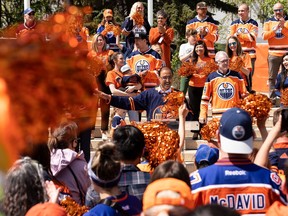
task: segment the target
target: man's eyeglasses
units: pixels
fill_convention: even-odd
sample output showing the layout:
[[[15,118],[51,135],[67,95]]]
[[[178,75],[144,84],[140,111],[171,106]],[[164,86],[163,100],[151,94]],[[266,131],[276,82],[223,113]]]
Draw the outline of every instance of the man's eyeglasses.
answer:
[[[237,44],[237,42],[232,42],[227,44],[230,46],[236,46]]]
[[[283,12],[283,9],[275,9],[272,11],[277,12]]]
[[[172,76],[166,76],[164,77],[159,77],[163,80],[172,80]]]
[[[207,7],[199,7],[198,10],[207,10]]]
[[[27,15],[31,16],[34,16],[35,14],[36,13],[32,12]]]
[[[224,60],[219,60],[218,63],[228,63],[229,61],[229,59],[222,59]]]

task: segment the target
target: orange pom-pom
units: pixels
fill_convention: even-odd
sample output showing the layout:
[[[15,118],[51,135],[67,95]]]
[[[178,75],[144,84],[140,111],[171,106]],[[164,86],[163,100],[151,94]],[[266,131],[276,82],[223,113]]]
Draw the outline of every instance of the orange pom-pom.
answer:
[[[164,102],[166,102],[161,109],[162,114],[163,112],[163,117],[164,119],[168,118],[177,118],[179,114],[178,115],[178,111],[179,107],[183,104],[185,98],[184,97],[184,93],[182,92],[173,92],[164,97]]]
[[[266,95],[262,94],[249,94],[248,96],[241,100],[240,101],[236,106],[242,109],[243,109],[249,113],[251,117],[255,117],[256,119],[260,119],[265,118],[268,116],[272,106],[272,104],[268,97]]]
[[[281,92],[281,104],[284,106],[288,106],[288,88],[284,88],[286,89],[282,89]]]
[[[220,123],[220,119],[216,118],[211,119],[213,120],[208,121],[208,123],[202,128],[200,132],[201,136],[204,140],[211,141],[212,138],[216,139],[217,138],[216,135],[216,131],[218,130]]]
[[[230,61],[232,60],[230,58],[229,67],[230,69],[235,71],[240,72],[242,67],[244,66],[244,64],[243,59],[239,56],[237,56],[234,61]]]
[[[140,25],[143,26],[144,24],[144,18],[142,14],[137,12],[133,14],[131,18],[135,21],[136,25]]]
[[[73,216],[81,216],[89,210],[88,207],[84,206],[81,206],[77,203],[70,197],[66,197],[65,199],[60,202],[60,205],[65,208],[66,211],[68,215]]]
[[[196,66],[189,62],[184,62],[178,70],[178,74],[181,76],[190,76],[196,73],[197,72],[195,67]]]
[[[170,159],[175,160],[178,158],[179,143],[180,139],[178,133],[175,131],[170,129],[165,123],[159,122],[146,122],[142,124],[138,124],[134,123],[134,126],[138,127],[143,133],[145,138],[145,156],[148,161],[150,168],[154,169],[161,163],[165,161]]]

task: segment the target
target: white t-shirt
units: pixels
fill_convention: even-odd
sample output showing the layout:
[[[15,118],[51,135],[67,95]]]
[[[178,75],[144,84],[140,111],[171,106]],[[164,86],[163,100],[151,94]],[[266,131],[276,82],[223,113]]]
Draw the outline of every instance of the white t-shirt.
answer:
[[[187,54],[192,52],[194,48],[194,45],[192,45],[188,42],[180,45],[179,54],[179,58],[183,57],[183,56],[187,55]]]

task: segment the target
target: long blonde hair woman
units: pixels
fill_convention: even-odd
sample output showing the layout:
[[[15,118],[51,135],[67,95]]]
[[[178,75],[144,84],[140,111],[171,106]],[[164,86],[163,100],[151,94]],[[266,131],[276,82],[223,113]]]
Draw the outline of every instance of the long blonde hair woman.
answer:
[[[92,43],[91,46],[92,50],[88,53],[88,57],[98,65],[100,60],[102,63],[102,65],[100,73],[96,72],[96,81],[98,89],[108,94],[110,94],[111,93],[109,89],[110,88],[105,85],[105,81],[107,73],[110,70],[109,65],[109,58],[114,52],[108,48],[106,41],[104,36],[100,34],[95,34],[92,39]],[[101,119],[101,125],[102,139],[105,140],[107,139],[108,125],[109,123],[110,105],[106,103],[103,99],[100,99]]]

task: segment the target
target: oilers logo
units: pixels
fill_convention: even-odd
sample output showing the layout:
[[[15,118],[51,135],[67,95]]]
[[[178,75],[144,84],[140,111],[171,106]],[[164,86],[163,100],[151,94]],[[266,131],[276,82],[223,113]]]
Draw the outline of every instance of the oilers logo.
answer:
[[[142,71],[148,70],[150,69],[150,65],[148,61],[144,59],[140,59],[142,60],[138,60],[135,65],[135,72],[138,73]]]
[[[238,34],[242,34],[240,33],[245,34],[249,34],[249,30],[246,28],[238,28],[237,31]]]
[[[222,83],[218,86],[217,91],[219,98],[221,98],[223,100],[229,100],[234,97],[235,92],[235,88],[234,87],[231,83],[227,82],[223,82],[225,83]]]
[[[107,38],[111,38],[114,37],[114,33],[115,32],[112,31],[108,32],[106,36]]]
[[[235,126],[232,130],[232,135],[235,139],[240,140],[245,136],[245,129],[241,126]]]

